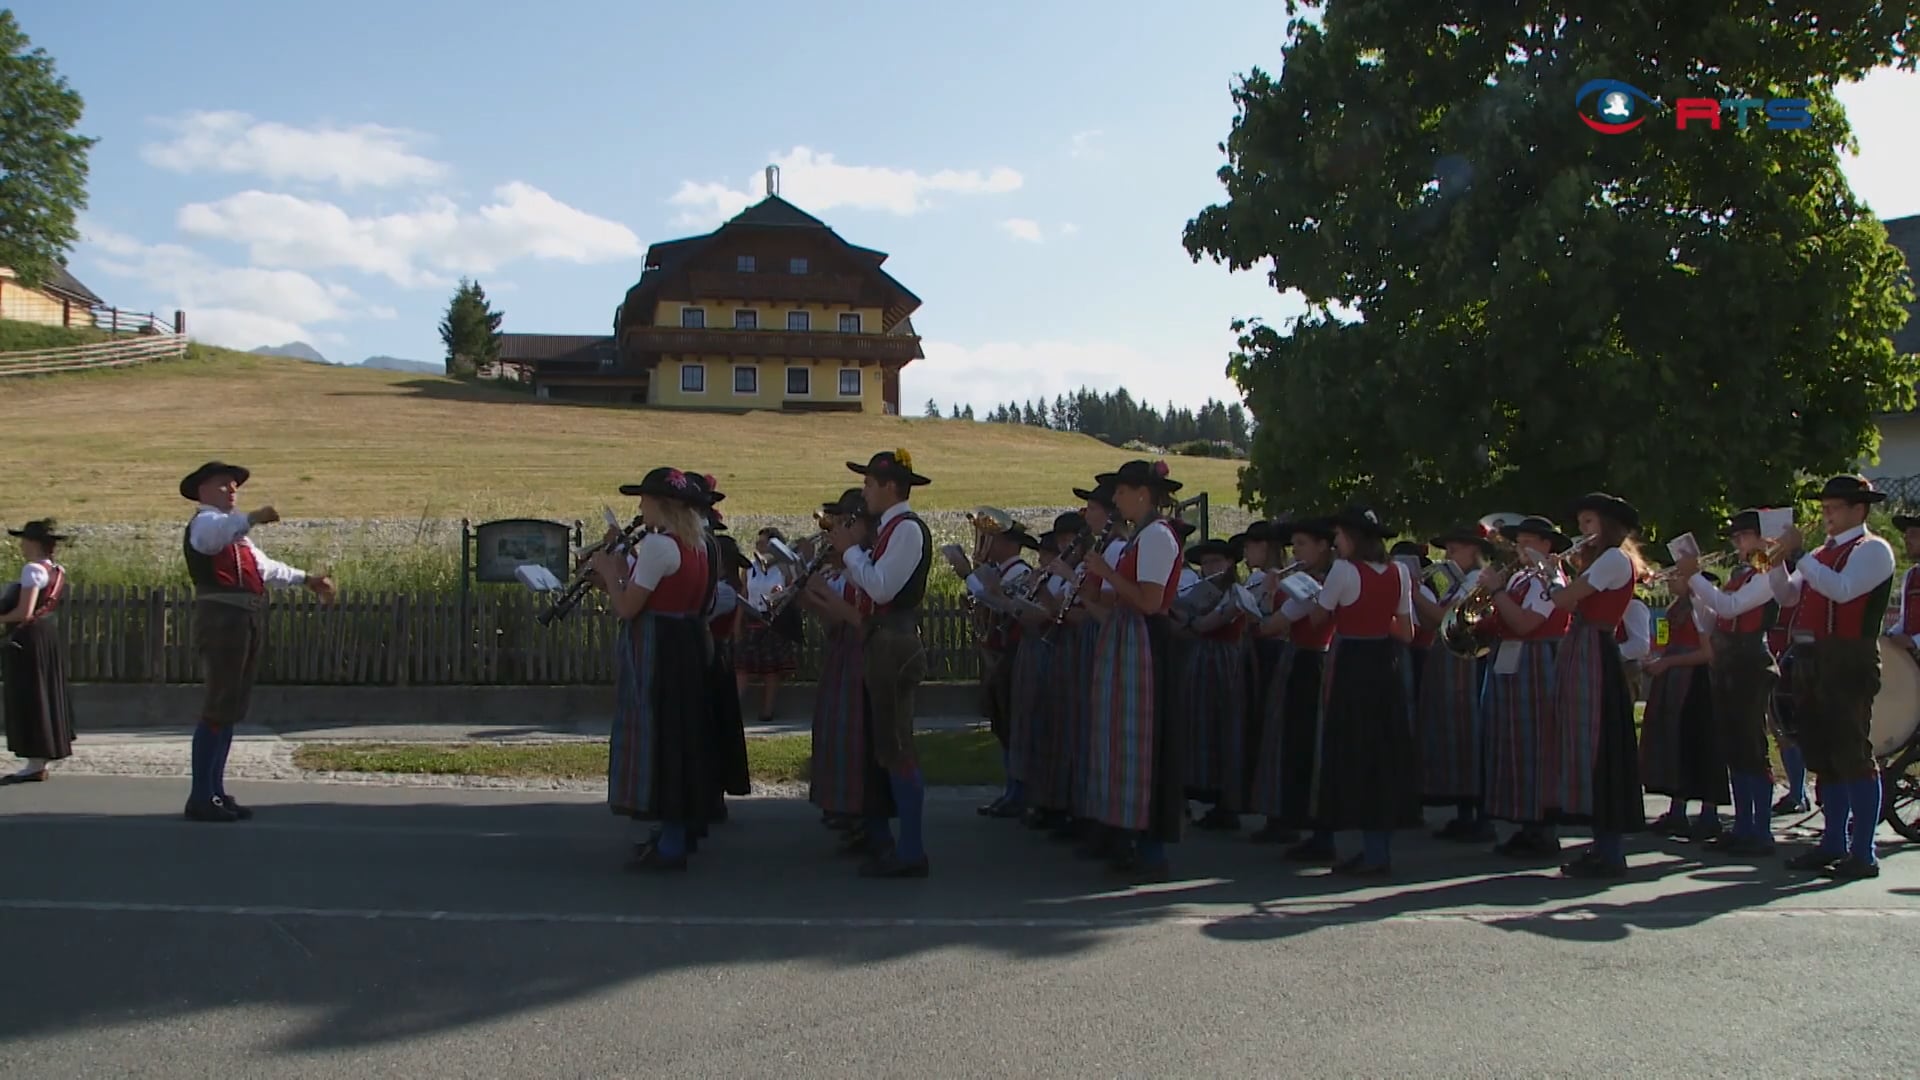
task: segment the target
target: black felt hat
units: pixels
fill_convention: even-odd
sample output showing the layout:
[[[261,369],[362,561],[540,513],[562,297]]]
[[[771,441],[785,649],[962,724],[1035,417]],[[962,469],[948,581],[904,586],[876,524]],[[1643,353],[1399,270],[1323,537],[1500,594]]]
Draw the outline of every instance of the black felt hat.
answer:
[[[1892,519],[1892,523],[1895,529],[1902,532],[1911,528],[1920,527],[1920,517],[1901,515],[1895,515]]]
[[[182,479],[179,488],[181,495],[191,501],[199,501],[198,489],[203,482],[213,477],[224,475],[233,476],[236,486],[244,485],[250,477],[250,470],[244,467],[217,460],[212,460],[205,463]]]
[[[21,530],[8,529],[8,534],[14,537],[32,540],[43,543],[58,543],[66,541],[68,537],[53,531],[54,522],[50,519],[40,519],[28,522]]]
[[[1285,538],[1279,536],[1274,521],[1258,520],[1250,523],[1246,530],[1229,538],[1229,542],[1236,543],[1243,547],[1248,542],[1285,543]]]
[[[1731,517],[1723,530],[1723,535],[1730,536],[1735,533],[1746,531],[1757,533],[1761,531],[1759,512],[1753,509],[1739,511]]]
[[[1470,544],[1478,546],[1483,554],[1492,554],[1495,546],[1490,538],[1480,528],[1477,524],[1460,524],[1451,528],[1429,540],[1429,545],[1434,548],[1444,549],[1450,544]]]
[[[1148,462],[1142,459],[1127,461],[1115,472],[1096,475],[1096,483],[1111,490],[1120,486],[1145,487],[1167,495],[1182,489],[1182,483],[1171,478],[1165,461]]]
[[[1280,522],[1275,525],[1276,532],[1283,537],[1282,543],[1291,546],[1295,536],[1302,534],[1310,535],[1323,541],[1331,542],[1334,536],[1334,523],[1330,517],[1307,517]]]
[[[850,470],[864,476],[871,476],[885,481],[890,480],[902,482],[910,486],[922,486],[930,484],[930,480],[914,471],[911,454],[903,449],[875,453],[866,465],[853,462],[845,463]]]
[[[699,509],[711,510],[712,505],[707,488],[700,476],[669,467],[660,467],[652,470],[637,484],[621,485],[619,493],[626,496],[653,496],[678,501]]]
[[[866,510],[863,491],[859,488],[850,488],[844,490],[837,500],[821,504],[821,512],[829,515],[850,516],[866,516]]]
[[[1168,524],[1183,542],[1197,530],[1197,524],[1175,517],[1166,519]]]
[[[1622,498],[1603,492],[1592,492],[1583,497],[1574,504],[1573,510],[1575,514],[1584,511],[1591,511],[1611,519],[1630,530],[1639,529],[1641,520],[1638,510]]]
[[[1371,508],[1360,505],[1350,505],[1331,518],[1333,524],[1359,534],[1385,539],[1394,535],[1397,530],[1382,523],[1377,515]]]
[[[1513,525],[1503,526],[1499,529],[1503,537],[1510,541],[1516,540],[1520,534],[1529,534],[1550,540],[1551,550],[1557,553],[1567,551],[1572,545],[1571,539],[1559,529],[1550,519],[1536,515],[1530,515]]]
[[[1114,492],[1111,486],[1103,485],[1096,482],[1095,487],[1091,489],[1073,488],[1072,493],[1085,502],[1102,506],[1110,512],[1117,512],[1117,507],[1114,501]]]
[[[1055,535],[1067,535],[1076,536],[1087,530],[1088,526],[1083,515],[1079,513],[1070,511],[1056,516],[1050,532]]]
[[[1389,552],[1389,557],[1412,556],[1417,559],[1422,569],[1430,568],[1434,563],[1426,553],[1426,546],[1415,541],[1408,540],[1399,542],[1393,545]]]
[[[1236,564],[1240,561],[1241,553],[1239,546],[1230,540],[1209,539],[1190,545],[1185,551],[1185,562],[1197,567],[1205,557],[1212,556],[1223,558]]]
[[[1887,498],[1886,493],[1875,490],[1869,480],[1859,475],[1842,475],[1829,478],[1816,497],[1820,499],[1842,499],[1855,503],[1877,504]]]

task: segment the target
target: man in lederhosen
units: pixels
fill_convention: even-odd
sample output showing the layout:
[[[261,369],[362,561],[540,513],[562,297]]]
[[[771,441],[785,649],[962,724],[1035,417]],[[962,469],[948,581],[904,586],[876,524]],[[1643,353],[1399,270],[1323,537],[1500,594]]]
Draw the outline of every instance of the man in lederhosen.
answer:
[[[1770,573],[1779,601],[1799,604],[1790,630],[1797,737],[1809,768],[1819,776],[1826,827],[1820,846],[1787,860],[1788,868],[1819,871],[1840,879],[1876,878],[1880,873],[1873,838],[1882,814],[1881,781],[1870,738],[1872,704],[1882,685],[1877,639],[1891,591],[1895,560],[1891,545],[1865,527],[1870,506],[1886,498],[1860,476],[1837,476],[1828,480],[1819,496],[1827,541],[1789,573],[1782,564]],[[1797,552],[1803,543],[1797,530],[1788,530],[1782,553]]]
[[[869,821],[868,834],[879,852],[860,868],[862,877],[926,877],[930,870],[921,835],[926,786],[914,748],[914,697],[927,672],[927,659],[918,629],[919,608],[924,597],[932,556],[931,533],[907,503],[910,488],[931,483],[913,470],[911,456],[904,450],[878,452],[864,465],[848,461],[847,468],[865,477],[862,492],[866,510],[876,518],[870,552],[859,547],[853,528],[843,522],[830,532],[831,542],[841,554],[845,577],[873,601],[874,612],[867,622],[863,651],[864,679],[872,731],[872,750],[878,764],[886,770],[901,828],[897,844],[887,844],[887,820]]]
[[[245,513],[235,510],[238,488],[250,479],[249,469],[215,460],[207,462],[181,480],[179,493],[199,505],[183,536],[183,552],[195,593],[194,639],[204,673],[206,700],[191,743],[191,791],[184,815],[192,821],[229,822],[252,817],[252,811],[234,801],[224,788],[224,771],[236,725],[244,720],[264,649],[268,589],[304,586],[327,601],[334,595],[331,579],[311,574],[269,558],[248,536],[254,526],[280,519],[271,505]]]
[[[1765,639],[1779,611],[1771,582],[1744,559],[1764,549],[1758,510],[1748,509],[1733,515],[1726,532],[1743,560],[1721,590],[1699,569],[1697,556],[1676,562],[1677,579],[1686,581],[1696,602],[1717,616],[1710,651],[1711,696],[1718,747],[1728,769],[1735,809],[1735,823],[1730,835],[1709,842],[1709,846],[1734,855],[1772,854],[1774,845],[1771,828],[1772,784],[1766,734],[1767,709],[1780,674]]]

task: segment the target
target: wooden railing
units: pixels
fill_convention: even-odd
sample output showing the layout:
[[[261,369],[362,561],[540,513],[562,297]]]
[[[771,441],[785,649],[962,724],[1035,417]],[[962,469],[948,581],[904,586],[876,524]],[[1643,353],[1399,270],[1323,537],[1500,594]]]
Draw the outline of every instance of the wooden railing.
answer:
[[[630,350],[645,353],[658,353],[769,356],[849,360],[906,361],[920,357],[920,338],[916,335],[896,334],[842,333],[821,330],[795,331],[772,329],[681,328],[677,327],[635,327],[627,329],[622,343]]]
[[[184,334],[184,315],[176,311],[173,316],[166,318],[151,312],[143,313],[127,311],[107,306],[98,306],[91,309],[89,314],[93,327],[113,333],[139,333]]]
[[[188,342],[186,335],[167,332],[140,333],[123,339],[78,346],[0,353],[0,377],[120,367],[163,359],[176,358],[184,355]]]
[[[340,593],[329,606],[303,590],[273,596],[260,682],[270,684],[391,686],[612,684],[618,622],[591,601],[547,628],[534,621],[546,599],[525,589],[503,589],[471,593],[464,613],[456,593]],[[201,677],[193,644],[195,602],[187,589],[76,585],[57,610],[72,682],[192,683]],[[928,681],[974,680],[980,671],[971,622],[957,604],[942,604],[925,609],[920,627],[928,649]],[[815,681],[820,669],[822,636],[810,618],[799,651],[797,681]]]

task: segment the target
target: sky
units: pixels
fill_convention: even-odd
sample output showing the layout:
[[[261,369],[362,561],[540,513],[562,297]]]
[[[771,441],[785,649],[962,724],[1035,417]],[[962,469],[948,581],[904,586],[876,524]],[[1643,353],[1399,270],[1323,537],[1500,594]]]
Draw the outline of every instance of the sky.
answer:
[[[1182,9],[1073,2],[968,5],[876,2],[650,4],[587,0],[536,7],[483,0],[338,1],[320,7],[239,0],[117,6],[112,18],[71,0],[14,3],[21,27],[87,101],[80,130],[101,140],[91,153],[90,202],[70,268],[109,303],[136,311],[184,309],[198,338],[239,349],[304,340],[336,362],[381,355],[437,362],[444,353],[436,327],[458,277],[478,279],[513,333],[606,333],[650,243],[703,233],[763,194],[763,167],[779,164],[781,194],[856,244],[889,252],[888,270],[924,300],[913,318],[927,356],[902,372],[902,409],[1026,400],[1086,387],[1186,406],[1240,397],[1224,371],[1236,316],[1279,321],[1303,309],[1255,272],[1192,261],[1180,243],[1185,222],[1224,195],[1217,179],[1237,75],[1279,66],[1284,4],[1199,1]],[[1920,98],[1920,76],[1884,71],[1842,91],[1863,150],[1847,167],[1856,191],[1885,219],[1920,211],[1920,143],[1906,134]]]

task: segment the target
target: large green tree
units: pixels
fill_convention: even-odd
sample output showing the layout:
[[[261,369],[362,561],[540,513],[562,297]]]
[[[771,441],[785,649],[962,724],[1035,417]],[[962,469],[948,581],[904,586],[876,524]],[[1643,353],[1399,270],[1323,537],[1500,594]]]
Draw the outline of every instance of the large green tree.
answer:
[[[84,111],[83,99],[62,79],[45,50],[32,47],[10,10],[0,9],[0,267],[11,269],[25,284],[38,285],[63,259],[79,237],[76,216],[87,204],[88,152],[97,140],[73,133]]]
[[[481,285],[462,277],[438,328],[446,350],[446,372],[451,376],[472,378],[479,369],[497,361],[500,350],[500,327],[504,313],[492,309]]]
[[[1561,515],[1582,492],[1609,489],[1639,504],[1655,536],[1708,527],[1731,505],[1783,502],[1805,476],[1848,470],[1875,446],[1874,414],[1911,407],[1920,359],[1894,354],[1889,338],[1905,320],[1902,257],[1842,175],[1839,154],[1854,141],[1835,86],[1885,64],[1912,68],[1920,1],[1619,5],[1561,2],[1407,4],[1401,0],[1327,0],[1315,17],[1293,20],[1278,79],[1256,69],[1236,84],[1222,203],[1205,209],[1184,229],[1187,251],[1243,269],[1267,265],[1275,289],[1302,293],[1309,311],[1285,329],[1246,319],[1230,367],[1259,423],[1242,495],[1266,509],[1324,509],[1364,498],[1410,528],[1427,529],[1501,509]],[[1812,127],[1778,130],[1760,120],[1676,129],[1674,99],[1809,98]],[[1576,92],[1591,79],[1620,79],[1660,101],[1634,131],[1602,135],[1576,115]]]

